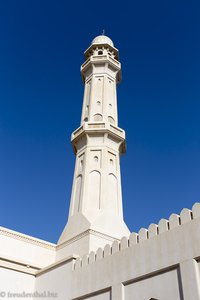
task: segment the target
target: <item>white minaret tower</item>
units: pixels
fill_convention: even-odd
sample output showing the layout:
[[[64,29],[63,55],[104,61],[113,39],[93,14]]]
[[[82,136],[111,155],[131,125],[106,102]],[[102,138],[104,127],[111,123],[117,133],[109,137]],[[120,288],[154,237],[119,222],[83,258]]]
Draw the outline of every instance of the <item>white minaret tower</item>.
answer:
[[[104,35],[96,37],[93,41],[91,45],[84,53],[86,59],[81,68],[82,79],[85,86],[81,121],[81,125],[77,130],[72,133],[72,143],[74,151],[76,155],[76,161],[68,222],[58,242],[58,246],[66,255],[77,254],[82,255],[112,242],[116,239],[129,235],[129,231],[123,219],[121,187],[120,168],[120,155],[125,152],[125,132],[118,125],[116,86],[121,81],[121,65],[119,61],[118,51],[114,46],[112,40]]]

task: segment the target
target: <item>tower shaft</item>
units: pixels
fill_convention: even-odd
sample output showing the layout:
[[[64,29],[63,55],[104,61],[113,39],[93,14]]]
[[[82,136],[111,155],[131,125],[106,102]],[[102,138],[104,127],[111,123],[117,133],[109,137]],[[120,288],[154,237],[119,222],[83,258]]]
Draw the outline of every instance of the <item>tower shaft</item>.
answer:
[[[86,60],[81,67],[81,73],[83,82],[85,86],[81,121],[81,125],[72,135],[72,143],[74,151],[76,155],[76,160],[73,183],[69,215],[68,222],[59,240],[59,244],[68,243],[71,249],[81,247],[80,237],[82,240],[82,244],[87,245],[84,251],[80,249],[73,253],[78,254],[92,250],[130,233],[123,220],[120,169],[120,156],[125,150],[125,133],[118,125],[116,86],[121,78],[121,66],[118,60],[118,52],[109,38],[104,36],[100,36],[93,40],[92,45],[86,50],[85,55]],[[77,245],[76,240],[79,241]]]

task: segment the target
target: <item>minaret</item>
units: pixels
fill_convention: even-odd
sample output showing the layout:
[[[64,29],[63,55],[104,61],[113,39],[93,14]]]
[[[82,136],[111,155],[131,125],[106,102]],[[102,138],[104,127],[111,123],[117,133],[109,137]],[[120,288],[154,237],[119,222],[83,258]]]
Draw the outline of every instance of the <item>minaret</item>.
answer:
[[[80,127],[72,133],[72,145],[76,156],[76,160],[68,222],[58,242],[58,247],[66,245],[65,254],[77,254],[82,255],[112,242],[116,239],[129,235],[129,231],[123,220],[120,169],[120,155],[125,152],[125,132],[118,125],[116,86],[121,80],[121,66],[119,59],[118,51],[114,46],[112,40],[104,35],[95,38],[90,46],[84,53],[85,61],[81,67],[82,80],[85,86],[81,122]]]

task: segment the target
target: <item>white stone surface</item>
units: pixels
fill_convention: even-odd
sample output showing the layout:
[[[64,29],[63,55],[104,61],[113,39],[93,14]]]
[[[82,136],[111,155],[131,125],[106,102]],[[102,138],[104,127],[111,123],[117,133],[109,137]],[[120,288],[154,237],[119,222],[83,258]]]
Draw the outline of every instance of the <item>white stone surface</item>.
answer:
[[[56,245],[24,234],[2,227],[0,227],[0,257],[6,259],[12,262],[18,261],[22,264],[32,266],[38,268],[44,267],[54,262],[56,254]]]
[[[142,228],[138,233],[130,233],[123,221],[119,157],[125,150],[124,142],[125,138],[124,131],[117,126],[116,84],[120,79],[120,64],[118,60],[118,52],[109,38],[100,36],[93,40],[92,44],[85,52],[86,61],[82,66],[82,78],[86,85],[91,79],[91,87],[86,87],[85,91],[81,126],[72,135],[72,144],[77,157],[76,162],[69,220],[57,245],[52,244],[5,228],[0,227],[0,298],[10,299],[9,293],[29,293],[29,295],[15,298],[32,299],[39,299],[78,300],[82,299],[97,300],[200,300],[200,203],[195,203],[191,211],[184,208],[179,215],[173,213],[168,220],[162,219],[158,224],[151,224],[148,229]],[[110,115],[113,119],[109,118],[109,99],[113,100]],[[104,105],[99,107],[96,101],[102,100]],[[113,80],[109,88],[109,77]],[[102,121],[98,120],[102,114]],[[97,81],[101,78],[101,84]]]
[[[35,288],[34,288],[38,293],[42,293],[44,291],[51,293],[51,295],[55,295],[53,297],[49,297],[46,299],[53,299],[64,300],[62,299],[68,300],[72,299],[71,292],[72,292],[71,288],[72,284],[71,280],[72,280],[71,272],[73,267],[73,260],[71,260],[60,264],[55,268],[50,269],[48,272],[45,272],[40,275],[37,275],[35,281]],[[44,299],[44,297],[40,297],[36,299]]]
[[[162,233],[152,238],[148,238],[132,245],[125,249],[116,249],[116,242],[113,243],[111,251],[112,254],[103,258],[73,273],[73,292],[74,297],[89,294],[97,290],[102,290],[112,286],[123,284],[124,285],[122,297],[119,299],[149,299],[151,298],[180,300],[186,299],[198,299],[199,281],[199,271],[197,267],[197,261],[193,258],[199,257],[200,249],[200,240],[199,236],[200,224],[200,217],[191,221]],[[89,277],[90,281],[81,282],[83,277]],[[192,280],[191,289],[187,290]],[[187,267],[183,267],[185,262]],[[196,264],[195,268],[192,266]]]
[[[19,296],[21,293],[21,297],[17,297],[17,295],[15,298],[28,299],[34,299],[28,295],[26,294],[32,293],[34,292],[35,278],[34,276],[22,273],[22,272],[15,271],[10,269],[2,268],[0,266],[0,298],[3,299],[7,299],[14,298],[14,294],[18,294]]]
[[[6,291],[19,292],[24,291],[41,293],[45,291],[56,295],[56,299],[98,299],[121,300],[134,299],[143,300],[148,299],[199,300],[200,296],[199,288],[200,284],[199,273],[199,264],[197,259],[200,252],[200,240],[199,236],[200,224],[200,217],[198,217],[178,226],[161,233],[158,232],[153,238],[147,234],[147,239],[131,244],[130,242],[136,235],[131,233],[129,243],[125,243],[126,239],[122,239],[121,244],[126,244],[127,247],[119,247],[119,243],[116,241],[112,244],[111,251],[106,250],[108,246],[81,258],[76,259],[72,258],[62,262],[58,262],[53,265],[36,272],[35,275],[27,274],[19,270],[16,272],[4,266],[0,269],[1,283]]]
[[[179,284],[178,279],[177,270],[172,270],[154,276],[147,279],[145,278],[133,283],[126,285],[124,289],[125,299],[128,300],[144,300],[154,298],[152,299],[173,300],[171,299],[176,300],[181,299],[181,296],[179,290]]]
[[[98,36],[93,40],[91,45],[88,60],[82,65],[81,70],[85,85],[81,122],[81,126],[72,135],[72,143],[76,156],[76,161],[68,222],[60,238],[58,243],[61,244],[68,242],[68,248],[71,247],[71,254],[76,251],[78,255],[83,255],[83,250],[86,246],[85,254],[99,247],[99,243],[101,243],[101,247],[109,242],[104,237],[108,235],[111,242],[115,239],[120,239],[124,236],[128,236],[130,233],[123,219],[120,167],[120,156],[125,150],[125,133],[118,125],[116,86],[119,80],[119,76],[121,69],[118,59],[115,55],[116,50],[113,45],[112,41],[106,36]],[[89,230],[95,231],[103,235],[96,238],[96,246],[90,233],[87,234],[88,240],[83,233]],[[79,236],[78,246],[73,241]]]

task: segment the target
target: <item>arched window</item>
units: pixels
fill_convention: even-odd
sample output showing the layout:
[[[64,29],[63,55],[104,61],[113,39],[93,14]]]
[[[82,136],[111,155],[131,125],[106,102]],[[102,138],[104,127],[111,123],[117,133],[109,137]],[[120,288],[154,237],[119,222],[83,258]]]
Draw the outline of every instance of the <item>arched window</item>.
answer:
[[[102,115],[100,114],[96,114],[93,116],[93,120],[96,121],[102,121],[103,119]]]
[[[115,124],[115,121],[113,117],[109,116],[108,117],[108,121],[113,124]]]

